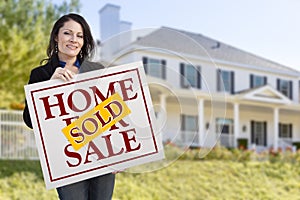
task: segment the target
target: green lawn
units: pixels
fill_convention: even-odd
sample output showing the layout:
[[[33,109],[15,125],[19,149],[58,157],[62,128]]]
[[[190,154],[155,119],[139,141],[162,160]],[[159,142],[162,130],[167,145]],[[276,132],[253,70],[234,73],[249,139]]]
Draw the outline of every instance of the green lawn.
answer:
[[[271,199],[285,199],[289,200],[300,199],[300,169],[299,164],[287,162],[277,162],[271,163],[267,161],[260,162],[254,161],[239,162],[227,160],[177,160],[170,163],[165,162],[150,166],[155,169],[138,167],[129,171],[117,174],[116,185],[113,200],[158,199],[166,200],[177,199],[199,199],[231,199]],[[47,191],[45,188],[41,171],[40,166],[38,161],[8,161],[0,160],[0,200],[12,199],[29,200],[36,199],[40,200],[47,199],[57,199],[56,190]]]

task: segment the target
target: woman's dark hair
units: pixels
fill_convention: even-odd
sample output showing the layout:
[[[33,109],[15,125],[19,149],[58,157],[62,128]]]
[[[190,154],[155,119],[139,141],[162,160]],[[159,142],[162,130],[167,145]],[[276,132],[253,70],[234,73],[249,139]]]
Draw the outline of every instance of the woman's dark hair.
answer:
[[[60,28],[64,26],[65,22],[72,20],[80,24],[83,30],[84,42],[84,43],[81,49],[82,52],[81,55],[78,55],[78,59],[79,59],[81,63],[85,58],[88,58],[92,56],[94,52],[95,43],[94,42],[89,25],[88,24],[83,17],[77,14],[71,13],[70,13],[59,18],[55,23],[53,27],[50,35],[49,44],[47,49],[47,53],[48,59],[52,58],[55,54],[55,47],[56,43],[55,39],[57,36]]]

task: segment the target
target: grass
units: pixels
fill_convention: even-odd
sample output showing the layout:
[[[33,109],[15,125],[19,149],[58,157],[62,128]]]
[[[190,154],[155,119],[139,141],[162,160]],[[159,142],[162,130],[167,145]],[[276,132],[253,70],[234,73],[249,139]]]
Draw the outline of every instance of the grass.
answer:
[[[195,199],[199,200],[203,199],[207,200],[214,199],[268,199],[272,200],[281,199],[300,199],[300,169],[299,164],[288,162],[276,162],[272,163],[268,161],[259,162],[255,161],[239,162],[227,160],[177,160],[171,163],[166,161],[152,165],[137,167],[117,175],[113,200],[139,200],[144,199],[163,200],[182,199],[186,200]],[[0,200],[15,200],[20,199],[24,200],[31,199],[45,200],[57,199],[57,195],[55,190],[46,190],[44,184],[39,161],[14,161],[0,160]]]

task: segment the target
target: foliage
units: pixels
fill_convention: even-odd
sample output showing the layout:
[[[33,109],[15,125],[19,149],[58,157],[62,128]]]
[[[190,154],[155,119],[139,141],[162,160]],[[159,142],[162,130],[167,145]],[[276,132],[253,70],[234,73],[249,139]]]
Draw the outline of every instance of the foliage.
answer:
[[[220,199],[229,200],[233,199],[240,200],[245,199],[249,200],[256,199],[268,199],[272,200],[287,199],[298,199],[300,194],[299,186],[300,178],[300,170],[299,163],[279,162],[272,163],[268,162],[259,162],[255,161],[241,162],[222,160],[191,160],[177,160],[164,168],[147,173],[131,173],[127,171],[117,174],[116,183],[113,200],[123,200],[127,199],[134,200],[153,200],[168,199],[173,200],[177,199],[194,200],[215,200]],[[33,200],[38,199],[40,200],[57,199],[57,195],[55,190],[46,190],[44,184],[40,166],[38,161],[8,161],[0,160],[0,200],[28,199]]]
[[[293,146],[297,146],[296,147],[297,150],[300,149],[300,142],[293,142]]]
[[[54,5],[50,2],[46,0],[8,0],[4,1],[0,1],[0,61],[1,59],[0,68],[0,107],[8,107],[11,102],[23,103],[24,97],[24,90],[23,86],[28,82],[30,70],[39,65],[39,62],[46,57],[46,50],[49,39],[50,31],[54,21],[62,14],[69,12],[79,12],[79,0],[71,0],[69,4],[65,1],[60,5]]]
[[[195,199],[199,200],[204,199],[245,199],[249,200],[254,199],[297,199],[299,195],[299,168],[290,164],[271,164],[267,162],[248,162],[242,163],[238,162],[214,160],[201,162],[193,161],[177,161],[169,167],[154,172],[137,174],[124,173],[118,174],[116,182],[115,199],[181,199],[190,200]]]
[[[0,200],[11,200],[22,199],[27,200],[42,199],[49,200],[53,199],[58,199],[55,191],[53,190],[47,191],[44,184],[40,165],[38,161],[16,161],[6,160],[8,161],[1,160],[0,163]]]
[[[238,146],[239,148],[244,149],[248,149],[248,139],[246,138],[238,138],[237,140]]]
[[[290,164],[300,163],[300,150],[293,153],[291,149],[287,149],[284,151],[280,150],[276,151],[271,150],[267,151],[263,151],[258,153],[252,150],[242,150],[234,148],[232,149],[228,149],[221,146],[217,146],[211,149],[183,149],[173,145],[168,144],[164,146],[165,155],[166,159],[170,161],[175,160],[190,160],[201,161],[216,160],[229,161],[240,162],[255,161],[277,163],[292,163]],[[203,156],[202,157],[203,152],[208,152]]]
[[[164,149],[165,151],[166,157],[168,160],[177,158],[180,160],[217,160],[238,161],[248,161],[252,159],[254,155],[252,151],[245,151],[237,149],[228,149],[224,147],[220,146],[215,147],[211,149],[200,148],[198,149],[182,149],[176,146],[168,145],[166,145]]]

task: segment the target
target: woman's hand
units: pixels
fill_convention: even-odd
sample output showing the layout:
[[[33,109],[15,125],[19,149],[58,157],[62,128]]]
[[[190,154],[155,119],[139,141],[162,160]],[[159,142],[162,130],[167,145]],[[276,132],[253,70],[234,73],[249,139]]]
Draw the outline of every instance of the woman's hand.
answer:
[[[71,81],[69,80],[73,79],[73,74],[74,76],[73,72],[65,68],[59,67],[57,68],[56,69],[51,78],[52,79],[60,79],[64,81]]]

